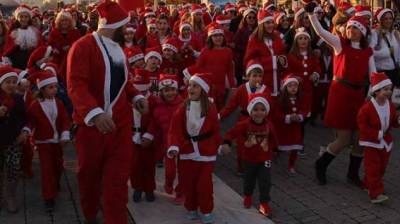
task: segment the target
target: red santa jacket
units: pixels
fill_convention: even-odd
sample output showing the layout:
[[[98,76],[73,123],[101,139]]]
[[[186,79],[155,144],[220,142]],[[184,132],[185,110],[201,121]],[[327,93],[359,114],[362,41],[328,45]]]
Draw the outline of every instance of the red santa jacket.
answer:
[[[147,99],[149,107],[149,109],[148,113],[141,115],[137,110],[133,108],[133,126],[132,124],[133,137],[132,139],[135,144],[139,144],[141,143],[141,139],[148,130],[151,123],[152,118],[152,114],[155,108],[157,99],[152,95],[151,95],[149,91],[145,96]]]
[[[185,68],[190,66],[196,63],[196,59],[200,54],[201,48],[202,50],[202,46],[201,42],[192,36],[188,39],[184,39],[180,36],[176,39],[178,40],[179,48],[179,54],[180,52],[182,58],[183,64]]]
[[[70,134],[69,130],[71,125],[67,112],[63,104],[59,99],[55,98],[55,99],[45,101],[37,100],[33,101],[29,108],[27,112],[28,118],[28,126],[33,132],[33,137],[36,144],[47,143],[57,143],[61,140],[70,140]],[[49,110],[48,106],[53,107]],[[51,110],[54,112],[53,114],[49,111]]]
[[[275,109],[274,122],[274,126],[276,133],[278,139],[279,149],[284,151],[289,150],[299,150],[303,149],[302,120],[303,122],[308,113],[304,108],[304,104],[302,100],[297,98],[292,98],[284,101],[277,100]],[[298,114],[301,118],[301,122],[294,122],[290,120],[290,114]]]
[[[393,139],[390,130],[393,127],[399,127],[399,115],[396,114],[396,110],[394,105],[388,100],[384,106],[380,107],[374,98],[370,98],[372,99],[363,105],[359,111],[357,118],[358,125],[360,132],[359,142],[360,146],[370,147],[377,149],[385,149],[389,152],[393,146]]]
[[[117,43],[110,43],[112,41],[103,37],[103,39],[113,45],[113,59],[120,59],[125,71],[124,77],[112,77],[119,78],[120,85],[115,88],[111,88],[111,81],[110,63],[105,51],[104,46],[101,44],[100,37],[95,31],[94,33],[87,35],[75,42],[72,46],[68,55],[67,64],[67,72],[68,94],[73,104],[74,108],[73,119],[79,125],[84,125],[93,126],[91,119],[98,114],[105,112],[111,116],[118,127],[125,126],[132,124],[132,117],[131,102],[144,97],[131,85],[127,85],[128,75],[128,71],[127,62],[124,53]]]
[[[272,160],[273,154],[273,149],[277,147],[277,142],[275,132],[272,124],[267,119],[261,124],[255,123],[250,117],[238,123],[231,129],[225,134],[224,139],[225,143],[231,144],[234,139],[237,143],[237,147],[243,147],[243,155],[242,159],[249,162],[258,163]],[[244,143],[250,139],[248,138],[255,138],[256,144],[251,147],[246,147]],[[264,151],[260,144],[266,139],[268,146],[268,151]]]
[[[313,83],[310,79],[310,77],[314,72],[319,74],[317,75],[321,75],[321,67],[319,59],[317,57],[308,55],[301,55],[301,56],[291,53],[287,55],[288,63],[288,68],[285,73],[290,73],[294,74],[299,77],[302,78],[302,89],[305,93],[312,92],[313,87]]]
[[[220,114],[220,119],[222,119],[228,116],[238,108],[236,107],[240,107],[241,111],[241,115],[239,120],[243,120],[243,119],[248,117],[247,107],[249,94],[253,93],[252,92],[250,86],[248,82],[246,82],[246,83],[239,86],[229,100],[226,106],[220,111],[219,116]],[[256,93],[263,93],[269,96],[271,95],[271,91],[264,85],[260,86],[255,92]]]
[[[168,152],[173,151],[178,151],[180,155],[179,159],[184,160],[209,161],[215,161],[218,149],[222,142],[222,139],[220,135],[220,126],[217,114],[217,110],[215,105],[210,103],[210,107],[206,116],[202,118],[201,126],[198,135],[194,136],[190,136],[188,132],[188,107],[184,104],[180,105],[172,117],[171,123],[168,135]]]
[[[284,44],[278,33],[274,33],[273,41],[271,46],[267,45],[264,41],[258,41],[254,35],[251,35],[248,43],[246,53],[244,57],[244,64],[245,66],[251,59],[255,59],[260,60],[264,69],[264,83],[271,89],[273,96],[278,95],[279,90],[280,76],[280,72],[284,69],[278,67],[277,58],[278,55],[285,55],[286,53]]]

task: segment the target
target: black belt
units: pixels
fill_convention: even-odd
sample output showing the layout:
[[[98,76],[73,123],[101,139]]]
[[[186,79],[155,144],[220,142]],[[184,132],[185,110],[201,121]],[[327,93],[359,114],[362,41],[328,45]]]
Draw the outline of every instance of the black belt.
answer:
[[[241,110],[240,113],[245,116],[249,116],[249,113],[247,111],[243,110]]]
[[[143,128],[138,128],[132,127],[132,131],[135,132],[140,132],[141,133],[147,131]]]
[[[334,76],[333,79],[334,80],[341,84],[345,85],[347,87],[354,89],[362,89],[368,86],[368,84],[366,83],[353,83],[345,79],[344,79]]]
[[[209,132],[195,136],[186,135],[186,138],[191,140],[195,142],[197,142],[205,140],[211,137],[212,137],[213,133],[211,130],[210,132]]]

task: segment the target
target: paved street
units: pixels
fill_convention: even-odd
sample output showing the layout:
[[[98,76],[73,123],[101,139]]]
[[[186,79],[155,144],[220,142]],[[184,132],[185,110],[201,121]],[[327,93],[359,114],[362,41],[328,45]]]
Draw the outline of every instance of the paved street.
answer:
[[[318,125],[314,127],[307,126],[306,131],[306,148],[307,156],[298,160],[297,167],[298,174],[293,177],[289,176],[286,171],[287,163],[287,155],[282,154],[275,160],[273,168],[273,187],[271,192],[273,213],[272,221],[283,224],[306,223],[320,224],[325,223],[338,223],[342,224],[353,223],[369,223],[373,224],[388,223],[396,224],[400,222],[400,162],[400,130],[394,132],[396,141],[397,140],[386,175],[385,187],[387,195],[391,198],[390,202],[384,205],[373,205],[369,203],[367,193],[347,184],[345,176],[347,171],[348,157],[348,152],[344,153],[335,160],[328,171],[328,186],[318,186],[314,178],[313,161],[314,163],[320,144],[326,144],[333,136],[329,130]],[[73,148],[68,147],[65,154],[67,172],[62,181],[62,191],[57,201],[57,210],[52,216],[44,212],[43,205],[40,194],[38,166],[37,157],[34,162],[35,178],[25,181],[25,201],[21,183],[19,190],[20,213],[11,215],[3,209],[0,214],[0,224],[23,224],[27,223],[36,224],[56,223],[69,224],[81,223],[82,217],[80,210],[75,210],[74,205],[79,203],[75,174],[76,163]],[[236,176],[235,152],[227,156],[219,158],[215,174],[235,191],[241,194],[241,179]],[[231,124],[233,120],[229,119],[223,123],[224,130]],[[257,203],[257,195],[254,195],[254,202]],[[68,187],[67,180],[71,187]],[[26,206],[24,210],[24,200]]]

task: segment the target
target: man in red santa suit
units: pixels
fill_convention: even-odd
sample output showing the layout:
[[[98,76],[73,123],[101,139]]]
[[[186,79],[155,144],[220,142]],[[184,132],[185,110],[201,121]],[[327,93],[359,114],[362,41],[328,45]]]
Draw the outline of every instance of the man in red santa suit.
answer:
[[[96,7],[100,17],[97,31],[83,37],[72,45],[67,58],[67,72],[68,94],[72,101],[74,108],[73,120],[78,126],[76,134],[76,143],[79,167],[78,174],[78,180],[81,199],[81,206],[87,223],[96,223],[96,216],[102,200],[103,204],[104,224],[127,224],[127,212],[126,205],[128,201],[127,183],[130,171],[132,152],[132,103],[141,112],[147,111],[147,102],[132,85],[128,84],[128,72],[127,61],[123,51],[119,44],[123,38],[123,29],[129,20],[129,16],[117,3],[106,0]],[[103,193],[103,200],[99,199]]]

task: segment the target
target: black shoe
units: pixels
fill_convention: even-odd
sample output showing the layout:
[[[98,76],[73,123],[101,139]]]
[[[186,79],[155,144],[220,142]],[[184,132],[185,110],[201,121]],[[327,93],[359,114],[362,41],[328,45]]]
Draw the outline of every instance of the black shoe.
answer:
[[[163,161],[161,160],[159,161],[157,161],[156,164],[157,168],[163,168],[164,166]]]
[[[46,211],[51,212],[54,210],[55,204],[55,200],[53,199],[49,199],[51,200],[45,200],[45,207]]]
[[[133,201],[136,202],[140,202],[142,197],[142,191],[137,191],[135,190],[133,194]]]
[[[154,192],[146,192],[145,194],[146,200],[147,202],[151,202],[155,201],[155,199]]]
[[[83,223],[86,224],[97,224],[97,220],[87,220]]]
[[[316,176],[318,181],[320,185],[325,185],[327,184],[326,175],[326,171],[328,166],[335,157],[335,156],[327,152],[326,152],[315,162],[315,166]]]
[[[362,189],[364,186],[364,185],[359,176],[359,171],[362,161],[363,158],[361,157],[355,156],[350,154],[350,161],[348,169],[347,178],[347,182],[353,185]]]

